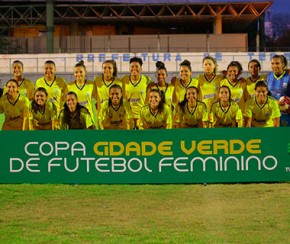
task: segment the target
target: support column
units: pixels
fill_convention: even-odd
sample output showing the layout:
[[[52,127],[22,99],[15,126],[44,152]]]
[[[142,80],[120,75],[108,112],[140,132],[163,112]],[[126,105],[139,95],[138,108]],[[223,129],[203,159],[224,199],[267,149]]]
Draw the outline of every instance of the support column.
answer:
[[[260,16],[258,21],[259,25],[259,38],[260,36],[259,41],[259,50],[256,51],[265,51],[266,44],[265,27],[265,13]]]
[[[222,34],[222,16],[220,14],[216,14],[218,15],[214,18],[213,27],[213,34]]]
[[[54,53],[54,3],[53,5],[54,0],[46,0],[46,43],[47,53]]]

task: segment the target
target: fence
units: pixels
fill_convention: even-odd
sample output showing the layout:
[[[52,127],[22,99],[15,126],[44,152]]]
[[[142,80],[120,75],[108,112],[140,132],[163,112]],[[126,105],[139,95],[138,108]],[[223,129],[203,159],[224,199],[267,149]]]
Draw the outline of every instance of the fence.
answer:
[[[90,36],[86,35],[70,36],[54,36],[54,53],[84,53],[107,52],[127,52],[131,53],[138,52],[201,52],[205,51],[220,52],[224,51],[235,52],[243,52],[248,51],[247,45],[248,47],[247,34],[225,34],[221,35],[209,34],[192,34],[158,35],[110,35]],[[32,54],[45,53],[47,52],[46,45],[47,38],[45,33],[39,33],[39,37],[10,37],[0,38],[0,53],[7,54],[14,54],[21,53]]]

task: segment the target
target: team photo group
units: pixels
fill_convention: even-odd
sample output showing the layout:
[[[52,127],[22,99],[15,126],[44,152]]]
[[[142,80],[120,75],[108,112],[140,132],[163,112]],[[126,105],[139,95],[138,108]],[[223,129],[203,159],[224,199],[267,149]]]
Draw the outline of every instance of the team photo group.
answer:
[[[175,77],[168,77],[166,64],[160,61],[156,61],[156,71],[154,79],[142,73],[143,60],[138,57],[130,58],[130,74],[118,77],[117,63],[113,60],[106,60],[102,65],[102,74],[95,76],[94,80],[87,80],[87,74],[86,67],[83,61],[77,62],[73,68],[74,80],[68,82],[63,78],[57,75],[57,68],[54,60],[47,60],[44,64],[44,76],[33,82],[23,76],[24,67],[21,60],[15,60],[11,67],[14,78],[8,80],[1,90],[0,113],[4,113],[4,120],[2,130],[57,130],[80,129],[119,129],[123,130],[140,129],[207,128],[230,127],[269,127],[290,126],[290,73],[287,67],[288,62],[286,57],[282,55],[274,55],[271,59],[271,72],[262,74],[260,62],[256,59],[250,60],[247,67],[248,77],[242,77],[243,67],[239,61],[233,61],[229,63],[226,70],[220,72],[215,57],[205,56],[201,62],[204,72],[192,78],[192,70],[190,61],[184,60],[179,65],[179,75]]]

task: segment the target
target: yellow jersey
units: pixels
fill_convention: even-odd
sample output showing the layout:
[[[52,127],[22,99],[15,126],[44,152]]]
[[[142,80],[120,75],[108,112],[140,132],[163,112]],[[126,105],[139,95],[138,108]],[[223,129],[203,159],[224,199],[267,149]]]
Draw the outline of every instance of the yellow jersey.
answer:
[[[188,103],[185,104],[184,109],[181,108],[180,104],[178,105],[176,109],[176,113],[174,117],[174,122],[180,124],[181,129],[182,128],[190,128],[197,127],[201,128],[204,127],[203,124],[204,122],[208,122],[208,114],[207,109],[205,103],[202,102],[197,100],[196,102],[196,106],[192,109],[188,108]]]
[[[182,101],[184,100],[186,89],[191,86],[194,86],[198,88],[198,80],[194,78],[191,78],[189,83],[185,86],[181,81],[180,78],[177,78],[173,84],[174,88],[173,95],[173,103],[176,105]]]
[[[166,83],[165,87],[162,87],[158,86],[158,84],[154,82],[151,82],[148,86],[148,90],[147,94],[149,94],[150,90],[155,89],[162,91],[164,91],[163,92],[165,96],[165,100],[166,104],[170,107],[172,107],[173,97],[174,86],[171,84]],[[145,99],[148,100],[148,98]]]
[[[99,110],[101,105],[104,101],[105,101],[109,99],[109,90],[112,85],[116,84],[120,86],[122,89],[122,82],[119,78],[115,77],[113,77],[112,81],[106,81],[104,80],[102,75],[100,76],[96,76],[94,80],[94,82],[96,89],[97,95],[96,100],[97,98],[97,105]]]
[[[251,77],[247,77],[246,79],[247,87],[247,95],[246,100],[247,100],[255,95],[255,86],[258,81],[264,81],[266,82],[267,75],[263,74],[264,75],[259,75],[257,79],[254,82]]]
[[[99,128],[102,129],[119,129],[123,130],[130,129],[130,120],[134,119],[133,118],[133,115],[131,110],[130,105],[127,101],[123,100],[121,104],[117,107],[112,106],[114,105],[109,105],[109,100],[107,100],[102,103],[98,114]]]
[[[273,97],[267,96],[266,102],[261,106],[257,103],[256,98],[255,96],[246,101],[244,117],[252,118],[251,126],[254,127],[272,127],[274,126],[273,119],[278,118],[281,116],[280,110],[277,102]]]
[[[236,102],[232,101],[229,102],[229,106],[227,108],[223,108],[220,103],[220,101],[217,101],[212,104],[210,113],[209,118],[210,123],[211,123],[213,128],[222,127],[242,127],[243,125],[243,116],[241,110]]]
[[[144,75],[140,75],[140,80],[136,82],[138,83],[133,83],[130,76],[123,76],[122,79],[121,78],[124,88],[124,95],[125,99],[129,102],[132,110],[133,116],[134,119],[138,119],[140,116],[140,112],[141,108],[145,105],[146,94],[147,86],[151,81],[151,78]]]
[[[30,100],[34,100],[34,86],[33,82],[26,78],[23,78],[20,84],[19,85],[19,94],[20,94],[26,97]],[[7,90],[7,88],[5,84],[3,94],[6,94]]]
[[[32,125],[31,131],[32,130],[51,130],[53,121],[56,121],[57,118],[55,105],[50,101],[46,101],[44,109],[44,111],[40,111],[39,109],[33,110],[35,109],[30,108],[30,118]]]
[[[65,93],[67,89],[67,85],[65,79],[61,77],[55,77],[52,83],[50,84],[47,83],[44,76],[43,78],[39,78],[36,82],[35,87],[36,90],[39,87],[43,87],[47,90],[48,96],[48,100],[52,102],[53,102],[56,107],[57,111],[57,115],[58,115],[63,106],[63,104],[65,100]]]
[[[208,80],[205,74],[201,74],[196,77],[196,78],[198,81],[198,91],[199,89],[198,99],[206,104],[208,111],[209,114],[211,106],[218,98],[218,95],[220,82],[223,78],[223,76],[219,75],[215,75],[210,79]]]
[[[156,111],[158,112],[153,113],[150,108],[150,104],[143,106],[140,113],[140,117],[138,123],[139,129],[171,129],[172,127],[172,112],[170,107],[166,104],[164,104],[163,110],[162,112]]]
[[[71,91],[75,92],[77,95],[78,100],[79,104],[87,108],[90,113],[92,117],[93,121],[95,121],[94,117],[93,108],[94,105],[93,104],[92,99],[97,97],[97,94],[94,83],[93,81],[87,81],[87,79],[82,87],[79,87],[75,81],[72,81],[67,84],[67,89],[65,93],[66,94]]]
[[[220,87],[223,86],[227,86],[230,88],[231,94],[231,99],[236,102],[237,102],[239,106],[243,113],[245,106],[245,101],[247,90],[247,84],[245,80],[239,80],[235,83],[234,84],[230,82],[227,78],[224,78],[220,83]]]
[[[2,130],[21,130],[28,129],[29,115],[29,109],[30,105],[29,100],[28,98],[20,94],[19,93],[18,97],[14,103],[11,103],[6,93],[6,95],[1,96],[0,103],[0,113],[4,113],[5,117],[4,124],[3,122]]]
[[[70,116],[70,124],[66,124],[63,119],[64,119],[64,110],[65,109],[61,110],[59,117],[59,128],[63,130],[78,129],[90,129],[90,127],[94,126],[94,123],[89,112],[86,108],[82,107],[80,110],[80,115],[79,117],[75,116]]]

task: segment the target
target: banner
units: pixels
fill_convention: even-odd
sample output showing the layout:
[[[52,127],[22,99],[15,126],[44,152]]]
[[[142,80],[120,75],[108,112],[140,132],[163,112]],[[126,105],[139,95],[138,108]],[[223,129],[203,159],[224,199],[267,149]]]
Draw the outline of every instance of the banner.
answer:
[[[85,184],[92,183],[105,184],[136,183],[140,184],[179,183],[223,183],[246,182],[290,182],[290,128],[227,128],[205,129],[190,129],[131,131],[36,131],[0,131],[2,141],[0,149],[1,156],[0,173],[0,183],[56,183]]]

